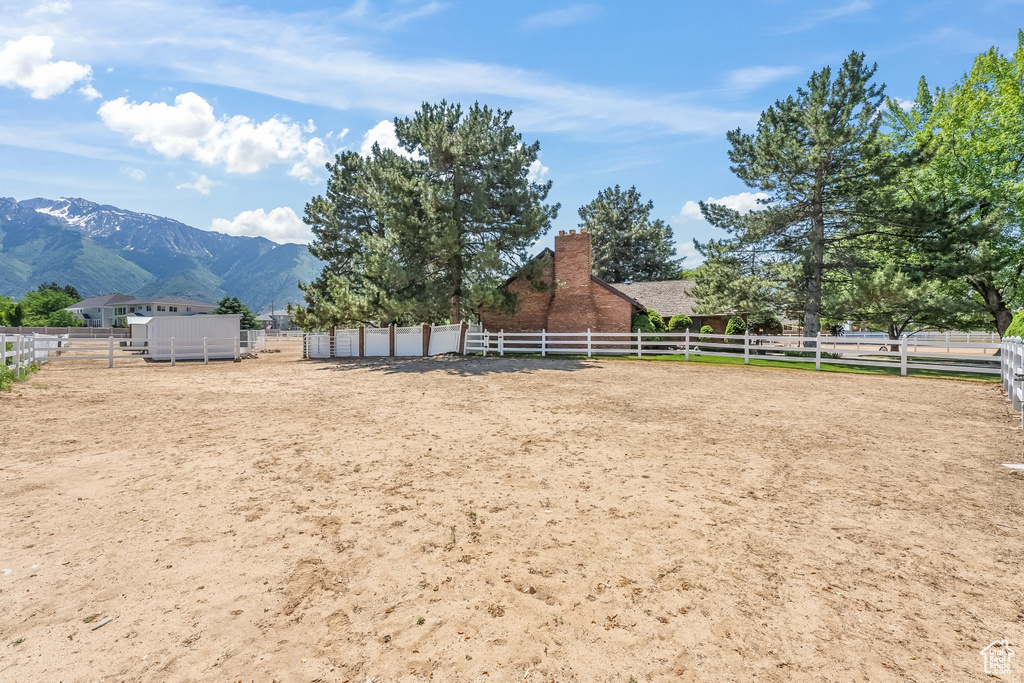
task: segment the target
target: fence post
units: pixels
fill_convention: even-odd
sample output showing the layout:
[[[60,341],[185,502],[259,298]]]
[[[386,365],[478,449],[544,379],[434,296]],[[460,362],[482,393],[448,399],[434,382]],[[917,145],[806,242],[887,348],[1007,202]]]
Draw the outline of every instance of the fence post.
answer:
[[[240,341],[239,337],[235,337],[234,340],[235,344],[234,353],[234,360],[237,361],[241,360],[240,357]],[[329,345],[333,341],[329,339]]]
[[[112,336],[108,338],[108,369],[113,368],[114,356],[114,339]]]
[[[204,364],[208,365],[209,361],[208,350],[208,344],[207,337],[203,337],[203,342]]]
[[[541,353],[542,357],[546,357],[546,329],[542,329],[541,338]]]
[[[638,329],[637,336],[637,354],[638,360],[642,358],[642,331]]]
[[[499,356],[503,357],[504,353],[504,343],[503,328],[499,330],[498,339],[498,346]]]
[[[14,359],[14,369],[15,377],[20,377],[22,361],[23,339],[23,335],[19,333],[16,337],[16,339],[13,350],[15,354]]]
[[[481,339],[483,348],[482,357],[486,357],[489,345],[490,339],[490,335],[489,331],[485,330],[481,335]]]
[[[821,363],[821,334],[820,329],[817,334],[817,338],[815,352],[815,369],[820,371]]]
[[[749,330],[745,330],[744,335],[744,364],[749,366],[749,357],[750,345]]]
[[[687,328],[685,332],[684,343],[684,358],[687,362],[689,359],[689,342],[690,332]]]
[[[907,338],[900,339],[900,372],[901,376],[907,376]]]
[[[6,354],[6,334],[0,332],[0,368],[5,368],[7,355]]]
[[[587,356],[588,358],[592,357],[592,337],[591,330],[592,329],[588,328],[587,333]]]
[[[170,340],[170,358],[171,366],[176,366],[175,345],[175,338],[171,336]]]
[[[1021,402],[1018,396],[1018,389],[1024,382],[1016,379],[1019,371],[1024,371],[1023,364],[1019,362],[1019,357],[1024,349],[1024,345],[1014,342],[1009,370],[1009,392],[1011,399],[1013,410],[1022,410]]]

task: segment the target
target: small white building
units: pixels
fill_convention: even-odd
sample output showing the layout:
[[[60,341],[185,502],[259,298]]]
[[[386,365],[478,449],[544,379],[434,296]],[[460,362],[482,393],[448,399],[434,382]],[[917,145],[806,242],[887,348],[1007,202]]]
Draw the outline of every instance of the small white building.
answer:
[[[234,359],[239,357],[241,314],[205,315],[152,317],[146,316],[132,316],[127,318],[127,324],[130,329],[131,348],[143,349],[150,358],[155,361],[213,359]]]
[[[132,296],[115,293],[88,298],[64,309],[72,312],[75,316],[84,321],[86,327],[112,327],[124,325],[128,316],[162,317],[169,316],[189,316],[212,313],[216,305],[175,297],[139,298]]]

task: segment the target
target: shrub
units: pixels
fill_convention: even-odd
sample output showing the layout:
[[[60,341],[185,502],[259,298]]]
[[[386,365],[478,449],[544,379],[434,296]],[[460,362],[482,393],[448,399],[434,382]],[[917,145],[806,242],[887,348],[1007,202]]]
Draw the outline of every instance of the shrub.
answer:
[[[745,333],[747,329],[747,326],[743,319],[739,316],[732,316],[728,322],[725,332],[726,335],[741,335]]]
[[[679,315],[672,316],[667,327],[668,331],[673,332],[685,332],[692,324],[692,319],[688,316],[684,314],[677,314]]]
[[[655,328],[648,315],[642,313],[634,316],[632,327],[632,332],[638,332],[651,333],[655,332]]]
[[[701,335],[712,334],[714,329],[709,325],[703,325],[700,330]],[[710,343],[710,338],[705,336],[701,336],[698,340],[702,343]]]
[[[1017,337],[1024,338],[1024,310],[1020,310],[1014,317],[1010,325],[1004,333],[1004,338]]]
[[[778,317],[770,311],[766,310],[762,310],[754,313],[747,317],[747,329],[753,334],[774,336],[772,335],[781,335],[782,331],[782,324]]]
[[[661,315],[652,309],[647,309],[646,313],[653,327],[655,332],[665,332],[667,329],[666,325]]]

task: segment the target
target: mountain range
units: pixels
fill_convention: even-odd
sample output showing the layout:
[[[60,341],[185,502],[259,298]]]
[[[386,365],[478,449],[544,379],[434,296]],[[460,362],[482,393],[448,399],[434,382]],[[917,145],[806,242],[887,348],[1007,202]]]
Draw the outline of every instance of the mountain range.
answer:
[[[323,264],[311,255],[305,245],[276,243],[261,237],[241,237],[197,229],[168,218],[98,204],[79,198],[17,200],[0,197],[0,295],[18,297],[44,283],[72,284],[84,297],[115,292],[143,297],[178,296],[213,303],[226,295],[236,296],[255,311],[284,308],[286,304],[303,302],[297,281],[309,282],[319,274]]]

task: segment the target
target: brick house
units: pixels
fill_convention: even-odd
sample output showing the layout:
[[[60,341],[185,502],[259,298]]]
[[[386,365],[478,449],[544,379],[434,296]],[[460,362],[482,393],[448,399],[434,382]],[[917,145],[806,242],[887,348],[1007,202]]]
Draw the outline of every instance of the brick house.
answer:
[[[667,323],[671,316],[681,313],[690,316],[693,321],[692,331],[697,332],[702,325],[711,325],[715,333],[724,333],[728,315],[709,316],[695,313],[698,302],[690,293],[695,283],[691,280],[680,280],[619,284],[612,285],[592,275],[592,254],[591,237],[585,229],[559,232],[555,239],[555,250],[545,249],[533,259],[540,265],[539,272],[531,281],[521,274],[511,277],[504,285],[520,299],[517,311],[512,315],[481,308],[478,313],[484,328],[491,331],[522,332],[585,332],[588,328],[593,332],[630,332],[634,315],[649,308],[661,314]]]
[[[485,329],[512,332],[583,332],[589,329],[595,332],[629,332],[634,314],[645,309],[642,304],[609,284],[592,275],[591,236],[583,229],[559,232],[555,239],[555,250],[546,249],[534,258],[540,263],[540,272],[533,282],[520,275],[512,277],[505,286],[519,298],[518,310],[512,315],[481,308],[478,314]]]

